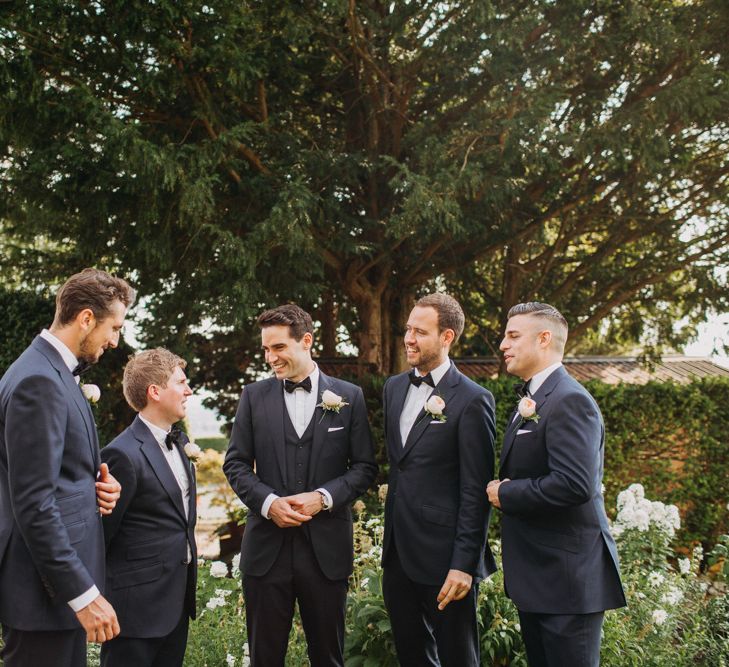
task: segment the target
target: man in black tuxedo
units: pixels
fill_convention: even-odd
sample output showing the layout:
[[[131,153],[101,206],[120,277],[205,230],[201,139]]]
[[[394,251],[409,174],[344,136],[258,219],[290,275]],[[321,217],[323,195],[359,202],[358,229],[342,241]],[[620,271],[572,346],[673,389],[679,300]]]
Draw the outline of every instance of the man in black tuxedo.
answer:
[[[108,347],[116,347],[127,310],[134,299],[134,290],[123,280],[92,268],[73,275],[57,292],[55,318],[49,330],[44,329],[7,371],[0,382],[0,615],[4,644],[1,654],[5,667],[27,667],[34,665],[86,667],[86,641],[105,642],[119,633],[116,613],[103,595],[104,571],[104,548],[101,515],[110,512],[119,496],[119,486],[101,462],[93,413],[78,384],[80,372],[97,361]]]
[[[449,350],[463,331],[465,318],[458,302],[446,294],[432,294],[419,299],[409,317],[404,339],[407,362],[414,370],[389,378],[384,387],[384,424],[390,467],[383,550],[383,594],[390,617],[399,661],[405,667],[443,666],[474,667],[480,664],[476,609],[478,582],[495,571],[495,563],[486,542],[490,511],[482,490],[494,472],[494,400],[490,392],[463,376],[449,359]]]
[[[197,558],[194,530],[196,519],[196,493],[194,464],[189,458],[196,452],[183,432],[172,427],[186,415],[186,402],[191,393],[184,370],[187,362],[167,350],[159,348],[141,352],[130,358],[124,370],[123,387],[126,400],[138,414],[131,425],[102,450],[101,456],[122,486],[121,497],[113,513],[103,519],[107,551],[107,595],[117,612],[121,628],[121,635],[101,648],[101,667],[182,667],[187,640],[189,619],[195,617],[195,598]]]
[[[258,319],[265,356],[276,376],[245,386],[241,396],[223,469],[234,491],[250,509],[241,548],[241,556],[251,667],[283,667],[294,610],[294,601],[298,601],[312,667],[342,666],[347,580],[353,569],[353,540],[350,504],[372,484],[377,471],[363,394],[359,387],[323,374],[312,359],[313,327],[310,315],[295,305],[283,305],[263,313]]]
[[[626,605],[620,578],[616,547],[609,530],[602,494],[604,427],[599,408],[589,393],[568,374],[561,363],[568,332],[567,320],[553,307],[539,302],[518,304],[509,311],[505,335],[501,344],[507,371],[526,381],[518,390],[523,397],[507,424],[501,456],[500,479],[489,483],[487,491],[490,502],[502,511],[503,566],[506,592],[518,608],[529,664],[533,667],[591,667],[599,665],[600,638],[604,611]]]

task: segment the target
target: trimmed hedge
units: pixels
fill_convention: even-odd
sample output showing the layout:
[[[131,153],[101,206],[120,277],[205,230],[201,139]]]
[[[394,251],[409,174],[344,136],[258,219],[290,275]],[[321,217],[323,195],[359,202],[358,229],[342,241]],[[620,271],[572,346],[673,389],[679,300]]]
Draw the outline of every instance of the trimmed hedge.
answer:
[[[642,482],[648,496],[678,505],[681,511],[682,527],[677,539],[678,544],[700,542],[709,550],[720,535],[729,531],[729,447],[726,442],[729,437],[729,381],[723,378],[707,378],[685,385],[655,382],[644,385],[625,384],[609,385],[596,380],[586,383],[586,387],[598,402],[606,425],[605,470],[604,478],[606,506],[609,512],[614,512],[617,493],[633,482]],[[383,439],[381,394],[384,378],[369,377],[362,381],[352,380],[362,386],[366,396],[381,469],[379,483],[387,480],[387,462]],[[515,378],[506,377],[495,380],[485,379],[478,381],[493,393],[496,401],[497,422],[496,451],[497,464],[507,420],[516,403]]]

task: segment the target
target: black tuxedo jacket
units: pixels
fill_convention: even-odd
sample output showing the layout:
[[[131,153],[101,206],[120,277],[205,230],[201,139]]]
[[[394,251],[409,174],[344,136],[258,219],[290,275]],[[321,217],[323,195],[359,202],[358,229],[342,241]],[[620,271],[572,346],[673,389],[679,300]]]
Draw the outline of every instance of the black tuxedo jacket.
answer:
[[[194,530],[196,519],[196,491],[194,466],[184,453],[183,446],[188,441],[185,435],[177,448],[182,457],[189,484],[189,505],[186,519],[181,490],[159,445],[146,425],[137,416],[131,425],[102,450],[101,457],[122,486],[121,496],[113,512],[102,519],[107,549],[107,597],[117,613],[123,637],[149,638],[166,636],[175,628],[184,612],[195,619],[195,588],[197,557]],[[193,557],[190,566],[186,564],[188,543]]]
[[[625,600],[619,574],[617,549],[609,530],[601,488],[603,474],[604,426],[598,406],[588,392],[561,367],[550,374],[534,395],[540,420],[523,422],[512,413],[506,432],[501,456],[500,479],[510,478],[499,487],[499,499],[503,513],[502,524],[503,566],[507,593],[520,611],[551,614],[586,614],[624,606]]]
[[[102,526],[96,500],[95,481],[100,462],[97,435],[91,408],[57,350],[43,338],[37,337],[7,371],[0,382],[0,622],[15,629],[29,631],[79,629],[81,624],[67,603],[95,585],[103,591],[104,569],[104,550]]]
[[[329,377],[319,371],[318,399],[328,389],[341,396],[349,404],[336,413],[317,407],[313,416],[314,430],[306,492],[325,487],[334,501],[331,510],[320,512],[302,527],[281,528],[261,515],[261,508],[269,494],[288,495],[286,473],[284,419],[286,408],[283,395],[283,383],[274,377],[245,386],[241,396],[224,465],[224,471],[233,489],[250,510],[241,547],[241,571],[254,576],[263,576],[277,559],[286,530],[308,529],[312,547],[322,572],[331,580],[346,579],[352,572],[353,553],[352,522],[350,504],[372,484],[377,472],[364,398],[360,387]]]
[[[384,387],[385,431],[390,467],[389,481],[385,512],[385,529],[383,549],[383,564],[394,542],[404,570],[413,581],[432,586],[441,586],[451,568],[464,571],[478,581],[497,569],[486,541],[491,510],[484,491],[494,472],[494,399],[490,392],[467,378],[452,365],[432,392],[445,400],[445,422],[435,421],[424,411],[412,427],[404,447],[401,439],[399,422],[409,385],[408,373],[390,377]]]

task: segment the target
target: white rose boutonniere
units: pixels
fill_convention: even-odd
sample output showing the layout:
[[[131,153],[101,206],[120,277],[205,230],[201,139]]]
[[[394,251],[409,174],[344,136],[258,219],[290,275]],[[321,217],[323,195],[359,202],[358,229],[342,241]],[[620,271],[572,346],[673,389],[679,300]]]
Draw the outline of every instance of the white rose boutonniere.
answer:
[[[539,416],[536,411],[536,402],[532,399],[526,396],[519,401],[517,408],[519,414],[522,420],[522,423],[526,421],[534,421],[535,423],[539,421]]]
[[[446,406],[445,401],[439,396],[435,394],[432,394],[427,401],[424,408],[426,413],[428,413],[433,419],[444,422],[448,419],[443,413]]]
[[[329,390],[325,390],[321,396],[321,402],[316,406],[322,408],[324,412],[330,411],[338,414],[343,407],[344,407],[350,404],[342,397]],[[324,415],[322,415],[323,420]]]
[[[94,384],[82,384],[81,389],[84,396],[90,403],[95,403],[99,401],[100,397],[100,390],[98,386]]]
[[[202,452],[201,448],[197,444],[192,441],[188,441],[184,446],[184,451],[188,458],[194,463],[201,456]]]

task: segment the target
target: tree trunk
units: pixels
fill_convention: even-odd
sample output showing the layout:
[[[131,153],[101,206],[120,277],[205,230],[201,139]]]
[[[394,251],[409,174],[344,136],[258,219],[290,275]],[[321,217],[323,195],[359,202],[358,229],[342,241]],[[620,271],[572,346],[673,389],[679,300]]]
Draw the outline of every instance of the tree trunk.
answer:
[[[337,306],[334,302],[333,296],[331,291],[326,291],[322,296],[322,302],[317,314],[321,324],[321,330],[320,334],[322,347],[321,356],[327,358],[336,357],[336,343],[338,323],[337,310]]]

